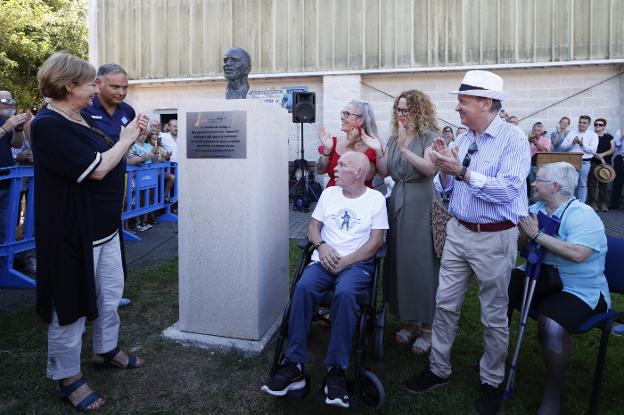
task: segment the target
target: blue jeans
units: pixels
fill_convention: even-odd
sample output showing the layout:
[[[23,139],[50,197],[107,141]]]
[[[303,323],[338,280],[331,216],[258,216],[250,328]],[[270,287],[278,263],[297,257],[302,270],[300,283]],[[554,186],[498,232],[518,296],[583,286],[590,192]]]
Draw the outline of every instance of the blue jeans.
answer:
[[[6,243],[5,239],[6,235],[6,230],[8,219],[8,207],[9,195],[10,189],[0,189],[0,244]],[[6,257],[0,257],[0,269],[6,269]]]
[[[288,348],[286,354],[286,359],[291,362],[304,364],[307,360],[307,340],[313,314],[329,289],[335,290],[331,305],[331,329],[329,343],[325,361],[327,367],[338,365],[344,369],[348,368],[352,338],[356,328],[358,311],[357,298],[363,295],[367,295],[374,266],[373,260],[357,263],[345,269],[336,276],[331,274],[318,262],[311,263],[305,270],[295,289],[291,302],[288,332]]]
[[[588,177],[591,166],[590,160],[583,160],[581,167],[579,171],[579,175],[577,188],[575,193],[578,200],[585,204],[587,197],[587,185]]]

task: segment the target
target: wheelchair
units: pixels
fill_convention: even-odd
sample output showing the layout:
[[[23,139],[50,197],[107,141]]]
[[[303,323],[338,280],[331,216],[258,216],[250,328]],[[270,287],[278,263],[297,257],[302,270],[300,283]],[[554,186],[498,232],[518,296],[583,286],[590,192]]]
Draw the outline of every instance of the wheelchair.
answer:
[[[382,302],[378,299],[379,275],[381,261],[385,256],[386,250],[385,243],[375,255],[373,271],[368,296],[357,299],[359,310],[358,321],[355,334],[356,340],[355,353],[351,352],[352,381],[347,374],[349,394],[354,407],[358,400],[368,407],[376,410],[381,409],[385,402],[386,395],[383,384],[373,371],[365,367],[366,358],[369,342],[373,344],[373,355],[376,360],[382,360],[384,351],[384,336],[386,309]],[[286,344],[288,337],[288,326],[292,297],[296,285],[310,261],[315,247],[305,238],[298,242],[298,247],[302,250],[295,273],[295,277],[290,288],[290,299],[283,314],[281,325],[277,333],[276,346],[270,376],[274,376],[279,366],[285,360]],[[327,316],[333,295],[333,290],[329,290],[319,307],[313,315],[313,321],[324,321],[331,325],[331,321]],[[306,387],[300,390],[289,391],[286,396],[296,399],[303,399],[310,393],[310,379],[306,374]],[[319,391],[317,398],[321,397],[322,391]]]

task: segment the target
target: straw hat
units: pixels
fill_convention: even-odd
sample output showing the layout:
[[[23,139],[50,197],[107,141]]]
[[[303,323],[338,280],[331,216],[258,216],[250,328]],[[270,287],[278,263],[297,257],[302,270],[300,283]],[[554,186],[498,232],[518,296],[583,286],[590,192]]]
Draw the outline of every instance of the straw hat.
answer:
[[[597,180],[603,183],[609,183],[615,179],[616,173],[613,167],[607,164],[599,164],[594,170],[594,175]]]
[[[486,97],[502,101],[510,95],[503,91],[503,79],[499,76],[491,72],[482,70],[474,70],[466,72],[466,73],[458,90],[449,92],[452,94],[458,94],[482,97]]]

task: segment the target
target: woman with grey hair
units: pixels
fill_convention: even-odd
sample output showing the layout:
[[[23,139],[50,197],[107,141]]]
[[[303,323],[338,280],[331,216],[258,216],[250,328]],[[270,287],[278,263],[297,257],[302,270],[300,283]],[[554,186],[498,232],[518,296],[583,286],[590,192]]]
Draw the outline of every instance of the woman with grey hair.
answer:
[[[609,287],[604,272],[607,242],[603,224],[592,208],[576,199],[574,193],[578,179],[578,172],[570,163],[558,162],[541,166],[536,175],[534,198],[538,201],[529,208],[530,216],[520,222],[521,238],[520,246],[526,243],[528,237],[547,251],[543,263],[558,270],[563,287],[560,291],[549,293],[534,299],[532,309],[537,317],[546,370],[546,375],[543,396],[538,412],[543,415],[560,413],[560,387],[571,356],[571,341],[570,334],[594,314],[605,312],[610,305]],[[560,224],[557,233],[551,236],[544,233],[538,228],[537,213],[559,218]],[[510,302],[518,304],[522,291],[524,271],[514,270],[510,285]]]
[[[377,137],[377,126],[375,120],[373,109],[369,103],[358,100],[351,100],[341,112],[341,130],[345,133],[345,137],[338,138],[335,136],[329,136],[322,125],[318,130],[320,140],[322,144],[319,148],[320,157],[317,162],[316,167],[317,174],[328,174],[330,179],[326,187],[330,187],[335,185],[334,170],[342,153],[351,150],[364,153],[370,162],[370,170],[365,184],[372,189],[372,179],[376,172],[376,157],[375,152],[366,145],[363,140],[363,136]]]

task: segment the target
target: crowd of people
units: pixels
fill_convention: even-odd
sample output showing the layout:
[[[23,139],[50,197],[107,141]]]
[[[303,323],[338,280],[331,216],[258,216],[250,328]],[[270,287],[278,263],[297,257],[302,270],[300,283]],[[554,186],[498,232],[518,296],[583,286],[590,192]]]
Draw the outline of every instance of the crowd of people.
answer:
[[[418,90],[403,91],[392,103],[391,135],[385,145],[379,137],[372,105],[359,100],[350,100],[341,112],[341,136],[332,136],[321,127],[317,173],[328,173],[330,180],[312,215],[307,234],[316,251],[293,292],[286,359],[261,389],[277,397],[306,386],[307,339],[312,314],[329,287],[335,290],[331,311],[332,326],[326,360],[325,403],[341,407],[350,407],[345,378],[358,309],[357,298],[368,289],[374,255],[386,236],[387,252],[383,270],[383,295],[392,312],[404,323],[395,336],[395,342],[419,355],[429,353],[429,366],[405,381],[407,392],[422,393],[447,383],[452,375],[451,354],[459,322],[460,309],[473,273],[478,283],[484,350],[479,366],[481,388],[475,407],[481,415],[498,412],[509,341],[508,313],[518,251],[529,239],[548,250],[544,263],[557,268],[564,288],[535,301],[546,369],[545,386],[539,410],[540,414],[559,414],[561,385],[571,353],[570,333],[580,322],[610,306],[609,292],[603,272],[606,249],[605,229],[595,210],[607,210],[607,182],[615,178],[609,208],[618,208],[624,179],[622,129],[613,136],[605,132],[606,119],[597,118],[591,131],[591,118],[582,114],[574,130],[565,116],[549,137],[542,123],[535,123],[528,134],[517,127],[518,118],[502,112],[502,101],[507,98],[502,78],[488,71],[469,71],[455,92],[462,131],[439,126],[435,106],[428,95]],[[129,355],[118,347],[120,321],[117,309],[122,301],[125,273],[120,215],[124,201],[127,165],[142,165],[162,161],[177,161],[177,120],[171,118],[161,130],[160,121],[137,113],[124,100],[128,89],[127,73],[118,64],[105,64],[97,70],[85,61],[66,53],[56,53],[46,60],[37,75],[41,94],[49,99],[34,119],[29,113],[15,114],[15,101],[7,91],[0,91],[0,167],[21,163],[34,165],[37,260],[37,313],[48,326],[48,377],[59,382],[59,394],[79,410],[97,410],[105,404],[102,396],[92,390],[82,376],[80,358],[84,326],[88,320],[93,326],[92,366],[135,370],[145,363],[140,357]],[[432,206],[441,191],[448,199],[450,219],[446,225],[441,259],[436,258],[431,224]],[[536,154],[555,151],[583,153],[578,170],[565,161],[537,166]],[[537,227],[536,214],[556,217],[562,223],[556,235],[546,235]],[[388,200],[371,188],[373,176],[390,177],[394,184]],[[0,187],[0,216],[7,210],[8,189]],[[134,229],[144,232],[152,217],[139,217]],[[175,176],[165,174],[165,198],[169,195]],[[608,178],[599,172],[605,166],[615,171]]]
[[[311,263],[293,290],[288,326],[288,348],[283,362],[260,389],[277,397],[308,387],[306,345],[312,312],[330,286],[336,289],[331,306],[332,327],[325,362],[328,371],[323,381],[326,404],[345,408],[350,406],[345,377],[357,310],[356,298],[370,272],[371,257],[379,242],[379,235],[386,228],[387,254],[383,263],[383,301],[390,304],[390,311],[405,323],[394,336],[397,345],[410,347],[415,354],[429,353],[429,366],[405,381],[406,390],[417,395],[448,383],[452,374],[451,353],[459,324],[460,310],[473,274],[477,280],[485,349],[479,363],[481,389],[475,403],[478,414],[497,414],[509,345],[509,310],[515,295],[509,283],[523,277],[523,272],[514,270],[518,253],[529,240],[542,246],[547,252],[543,264],[557,270],[563,288],[535,300],[546,373],[539,414],[558,414],[560,410],[560,389],[571,354],[570,334],[580,323],[610,306],[609,291],[604,273],[607,235],[596,210],[605,210],[607,177],[597,174],[587,179],[601,165],[619,162],[618,177],[622,178],[622,130],[613,138],[605,132],[606,120],[599,118],[594,121],[595,132],[589,131],[590,117],[581,115],[577,129],[569,129],[570,118],[564,117],[549,138],[543,124],[538,121],[527,134],[517,126],[519,119],[502,111],[502,101],[507,98],[502,78],[488,71],[469,71],[455,92],[463,130],[455,134],[449,125],[440,130],[434,104],[425,93],[415,90],[404,91],[393,101],[390,137],[385,146],[377,135],[374,112],[367,102],[351,100],[341,112],[342,137],[331,136],[320,127],[319,172],[327,172],[331,178],[312,215],[307,237],[316,249]],[[432,234],[432,205],[439,192],[448,197],[450,218],[446,225],[441,259],[436,259]],[[564,161],[537,166],[536,154],[553,151],[582,153],[579,169]],[[391,178],[394,185],[385,207],[369,193],[373,174]],[[540,230],[535,216],[539,213],[560,221],[559,231],[550,236]],[[621,189],[614,185],[611,208],[617,208]]]

